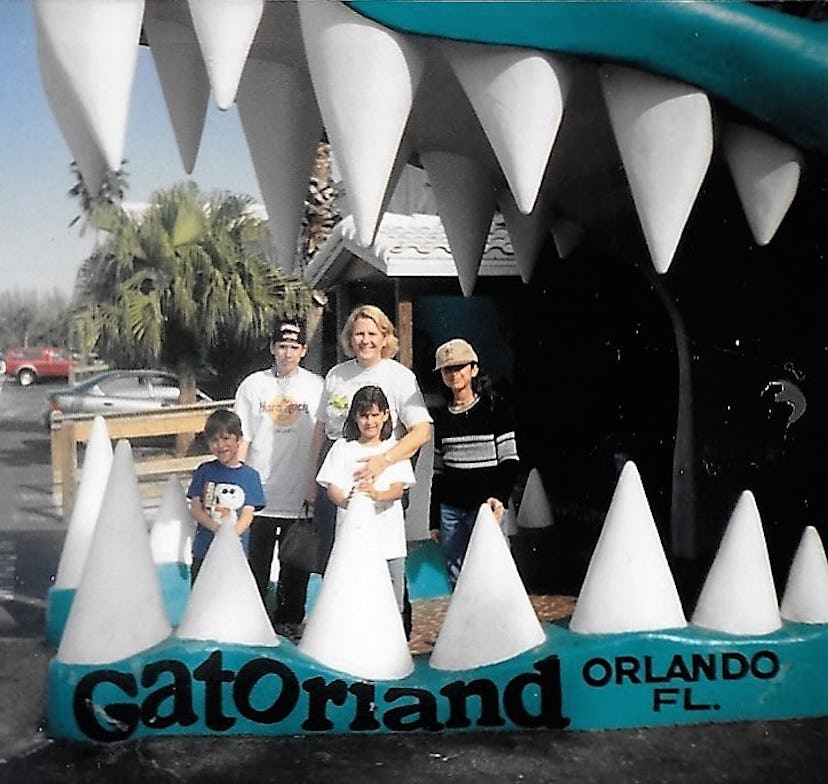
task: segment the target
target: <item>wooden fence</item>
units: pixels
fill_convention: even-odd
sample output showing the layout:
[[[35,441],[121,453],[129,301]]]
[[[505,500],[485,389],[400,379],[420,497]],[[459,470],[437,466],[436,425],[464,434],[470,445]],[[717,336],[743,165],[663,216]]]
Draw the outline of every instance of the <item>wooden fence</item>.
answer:
[[[92,364],[77,365],[69,369],[68,381],[69,386],[74,386],[79,382],[85,380],[88,376],[102,372],[110,369],[110,365],[103,362],[97,362]]]
[[[164,443],[164,447],[134,448],[135,467],[142,499],[160,497],[169,476],[176,474],[188,475],[209,456],[205,446],[196,440],[185,454],[177,454],[175,445],[176,435],[202,433],[207,416],[217,408],[231,408],[234,400],[224,400],[131,413],[102,413],[110,438],[114,441],[152,438],[155,443]],[[53,495],[61,500],[64,520],[70,519],[79,481],[78,447],[88,441],[96,414],[77,414],[71,415],[53,414],[51,421],[51,456]]]

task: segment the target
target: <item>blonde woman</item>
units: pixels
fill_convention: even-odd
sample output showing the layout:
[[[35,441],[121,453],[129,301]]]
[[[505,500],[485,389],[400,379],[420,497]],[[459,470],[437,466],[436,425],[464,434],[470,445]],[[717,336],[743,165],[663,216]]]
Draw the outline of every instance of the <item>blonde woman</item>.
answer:
[[[316,476],[318,468],[333,443],[343,435],[343,428],[354,394],[362,387],[368,385],[381,387],[388,401],[395,440],[389,448],[365,459],[355,473],[355,480],[373,480],[387,467],[397,462],[411,459],[432,435],[432,421],[414,373],[394,359],[399,349],[399,342],[392,323],[381,309],[372,305],[361,305],[351,312],[340,334],[340,344],[348,359],[330,369],[325,377],[311,448],[312,476]],[[324,571],[333,544],[336,508],[315,482],[307,488],[307,500],[314,502],[314,520],[320,543],[320,563]]]

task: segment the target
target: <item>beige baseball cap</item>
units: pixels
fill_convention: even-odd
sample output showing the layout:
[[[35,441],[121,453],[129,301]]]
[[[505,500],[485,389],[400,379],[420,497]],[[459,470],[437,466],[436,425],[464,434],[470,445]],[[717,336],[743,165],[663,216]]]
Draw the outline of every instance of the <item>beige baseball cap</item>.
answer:
[[[470,344],[466,341],[459,338],[455,338],[444,343],[437,348],[435,355],[435,366],[434,370],[438,371],[445,367],[451,366],[464,365],[472,363],[479,364],[478,355]]]

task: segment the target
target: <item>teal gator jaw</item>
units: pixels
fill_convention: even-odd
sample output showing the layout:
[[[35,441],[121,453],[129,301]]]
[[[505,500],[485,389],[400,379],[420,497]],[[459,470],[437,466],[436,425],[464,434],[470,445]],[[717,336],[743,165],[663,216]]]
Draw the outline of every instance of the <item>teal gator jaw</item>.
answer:
[[[650,0],[492,0],[472,3],[454,0],[353,0],[347,4],[362,15],[397,30],[434,37],[547,50],[625,64],[692,84],[741,110],[805,150],[828,151],[828,23],[811,21],[745,2]]]
[[[155,647],[118,662],[95,665],[69,664],[53,659],[48,667],[47,726],[51,737],[90,743],[107,743],[161,736],[218,735],[276,736],[280,735],[369,734],[547,729],[594,730],[688,725],[712,722],[776,720],[820,716],[828,714],[828,684],[823,676],[828,644],[826,625],[785,624],[777,633],[754,637],[737,637],[693,628],[609,635],[578,635],[559,625],[546,624],[546,642],[507,661],[467,670],[443,671],[432,669],[426,656],[419,657],[410,676],[396,681],[366,681],[322,666],[285,640],[276,648],[170,638]]]

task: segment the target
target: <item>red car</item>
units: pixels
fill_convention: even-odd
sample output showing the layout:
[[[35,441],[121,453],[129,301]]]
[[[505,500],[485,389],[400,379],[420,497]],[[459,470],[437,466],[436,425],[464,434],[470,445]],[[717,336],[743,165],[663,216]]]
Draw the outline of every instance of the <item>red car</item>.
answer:
[[[46,346],[11,348],[5,354],[6,367],[5,372],[8,377],[16,377],[21,386],[28,386],[40,379],[63,378],[68,378],[71,369],[77,365],[78,361],[71,352],[58,348]]]

